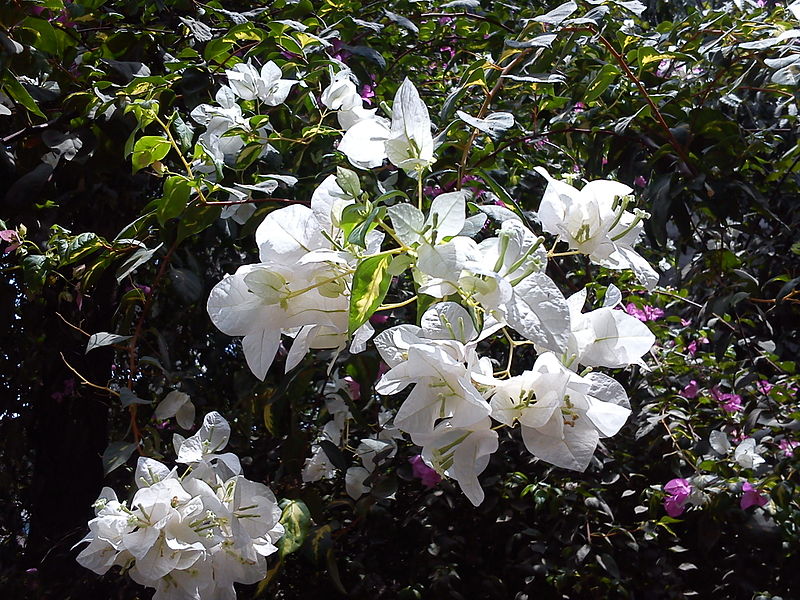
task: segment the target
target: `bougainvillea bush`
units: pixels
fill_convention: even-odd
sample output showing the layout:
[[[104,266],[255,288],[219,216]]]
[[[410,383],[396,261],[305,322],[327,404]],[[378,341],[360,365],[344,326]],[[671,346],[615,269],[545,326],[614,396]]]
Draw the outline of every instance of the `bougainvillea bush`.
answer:
[[[207,599],[244,597],[465,598],[703,597],[790,598],[799,594],[794,562],[800,549],[798,354],[798,109],[800,2],[680,2],[600,0],[516,3],[468,0],[449,2],[136,2],[17,1],[0,8],[3,299],[7,333],[2,356],[0,582],[14,597]]]

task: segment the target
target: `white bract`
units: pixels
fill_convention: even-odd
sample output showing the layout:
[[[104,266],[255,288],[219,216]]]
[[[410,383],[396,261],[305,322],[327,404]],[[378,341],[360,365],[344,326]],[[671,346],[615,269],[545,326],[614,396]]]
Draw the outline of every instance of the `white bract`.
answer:
[[[624,388],[607,375],[578,369],[639,367],[656,339],[645,324],[617,308],[623,293],[608,285],[605,305],[585,313],[586,289],[566,298],[549,262],[563,255],[584,254],[593,263],[612,269],[631,269],[649,290],[658,282],[658,275],[634,249],[643,230],[644,211],[629,208],[633,189],[610,179],[590,182],[579,189],[536,168],[548,181],[538,214],[541,230],[521,210],[486,204],[474,215],[473,193],[460,189],[425,198],[426,173],[437,160],[429,111],[410,79],[402,81],[386,119],[364,105],[353,73],[339,62],[330,71],[330,83],[319,95],[321,119],[334,112],[343,133],[337,147],[351,164],[363,169],[381,168],[391,172],[364,180],[341,166],[314,190],[309,208],[298,203],[268,213],[255,232],[260,262],[239,267],[215,286],[206,304],[212,321],[225,334],[242,337],[243,354],[254,376],[264,379],[282,344],[291,341],[284,367],[294,369],[312,349],[364,351],[375,330],[368,320],[374,311],[397,317],[414,298],[407,299],[412,280],[418,306],[428,307],[417,325],[403,323],[379,332],[373,343],[389,367],[374,388],[384,398],[379,425],[365,435],[355,435],[349,407],[377,400],[349,396],[337,375],[323,393],[330,419],[321,424],[302,472],[304,482],[335,478],[340,465],[346,492],[355,500],[384,478],[381,466],[397,452],[397,439],[405,434],[422,449],[423,461],[441,475],[454,478],[471,502],[479,505],[484,495],[478,479],[498,447],[499,429],[519,426],[525,446],[537,457],[565,469],[586,470],[600,439],[618,433],[630,413]],[[194,168],[209,180],[222,181],[222,168],[237,157],[245,142],[254,143],[267,126],[255,133],[237,101],[281,104],[295,82],[283,79],[279,68],[270,62],[258,71],[249,61],[226,71],[229,83],[218,92],[215,105],[200,105],[191,116],[206,129],[198,139],[215,163]],[[206,490],[242,475],[238,460],[220,452],[228,438],[210,424],[189,439],[174,438],[179,462],[194,465],[190,493],[212,501]],[[272,194],[275,181],[207,186],[211,193],[227,192],[236,205],[223,214],[244,224],[255,210],[246,203],[254,192]],[[502,331],[506,361],[480,355],[481,344],[496,343]],[[151,466],[139,479],[167,481],[176,477]],[[398,186],[400,169],[416,180],[411,196]],[[737,459],[757,467],[758,455],[744,446]],[[521,345],[534,365],[520,365],[513,352]],[[435,175],[443,187],[451,184],[447,167]],[[178,409],[174,398],[161,409],[162,416]],[[93,549],[96,562],[106,564],[109,557]],[[338,453],[356,458],[346,469]],[[202,555],[196,564],[223,564]],[[487,226],[485,214],[501,223]],[[238,582],[250,576],[237,571]],[[556,251],[563,241],[570,249]]]
[[[536,167],[536,171],[547,179],[548,184],[541,202],[538,215],[545,231],[568,243],[570,248],[587,255],[592,262],[611,269],[630,269],[634,271],[641,283],[651,291],[658,282],[658,275],[644,258],[633,249],[643,230],[643,219],[650,215],[637,208],[632,213],[626,209],[631,199],[632,189],[624,184],[609,180],[597,180],[589,182],[580,191],[564,181],[555,180],[544,168]]]
[[[236,95],[243,100],[259,100],[269,106],[277,106],[285,101],[291,89],[299,81],[286,79],[282,79],[281,69],[273,62],[269,61],[263,65],[260,71],[249,61],[245,63],[239,63],[229,70],[225,71],[229,85]]]
[[[90,542],[77,557],[79,564],[102,575],[115,565],[124,568],[135,582],[156,589],[155,600],[168,600],[236,598],[234,583],[254,583],[264,578],[267,572],[266,557],[277,550],[275,544],[283,533],[277,501],[267,486],[247,480],[239,474],[230,475],[226,466],[233,460],[221,461],[225,455],[216,455],[227,443],[230,427],[216,412],[205,416],[203,427],[193,436],[180,444],[183,460],[190,467],[182,477],[159,462],[145,457],[140,458],[136,470],[137,490],[130,503],[119,502],[113,490],[104,487],[95,505],[96,517],[89,522],[90,533],[79,543]]]
[[[346,132],[337,148],[345,154],[353,165],[362,168],[372,168],[380,166],[385,158],[411,176],[420,177],[423,171],[435,162],[434,147],[429,114],[414,85],[406,78],[398,89],[393,102],[391,124],[384,119],[375,117],[358,118],[352,114],[347,123]],[[334,100],[331,96],[330,101],[333,107]],[[339,94],[337,100],[343,95],[346,91]],[[343,87],[347,84],[339,82]]]
[[[521,425],[522,437],[527,449],[539,458],[560,467],[583,471],[588,466],[599,439],[616,434],[630,415],[627,397],[621,385],[603,374],[595,373],[582,377],[567,369],[553,353],[543,353],[537,359],[532,370],[497,384],[492,397],[492,417],[509,426],[518,421]]]
[[[154,419],[161,421],[175,417],[178,424],[184,429],[191,429],[194,423],[195,415],[195,407],[188,394],[175,390],[173,390],[159,403],[154,412]]]
[[[297,365],[310,348],[343,348],[348,338],[348,313],[350,288],[358,251],[346,243],[339,225],[342,209],[353,202],[337,184],[334,176],[329,176],[312,196],[311,207],[293,205],[269,213],[255,232],[261,263],[240,267],[235,274],[226,276],[212,291],[207,306],[211,319],[220,330],[229,335],[241,336],[245,357],[252,372],[260,379],[264,378],[280,346],[282,333],[295,339],[286,361],[286,371]],[[377,252],[383,238],[382,234],[372,230],[367,236],[367,252]]]

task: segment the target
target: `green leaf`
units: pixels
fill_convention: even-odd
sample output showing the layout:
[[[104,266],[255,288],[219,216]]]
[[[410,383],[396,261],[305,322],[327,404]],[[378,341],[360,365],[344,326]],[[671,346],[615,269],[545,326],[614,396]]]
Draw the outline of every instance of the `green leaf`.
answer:
[[[132,157],[133,171],[135,172],[150,165],[155,162],[163,159],[168,153],[171,147],[170,143],[164,136],[143,136],[134,144]]]
[[[173,119],[172,124],[178,136],[178,141],[183,151],[191,150],[194,131],[193,127],[184,121],[176,111]]]
[[[366,249],[366,235],[374,227],[376,219],[382,217],[383,213],[385,213],[385,207],[375,205],[366,216],[360,224],[353,228],[347,238],[348,243],[354,244]]]
[[[360,262],[353,277],[352,291],[350,300],[349,317],[349,331],[350,335],[368,320],[380,305],[385,297],[392,277],[388,270],[392,260],[392,255],[388,254],[373,256]]]
[[[345,472],[349,467],[351,465],[339,448],[329,440],[320,440],[319,445],[325,453],[327,457],[336,468]]]
[[[191,186],[190,182],[183,178],[178,176],[171,176],[164,182],[163,197],[159,202],[156,212],[157,219],[162,226],[170,219],[174,218],[180,215],[186,207],[191,193]]]
[[[11,72],[7,70],[3,87],[10,97],[29,111],[45,119],[45,114],[41,111],[35,101],[23,86],[19,82]]]
[[[210,204],[196,204],[185,211],[179,222],[178,233],[178,242],[182,241],[188,237],[195,235],[206,229],[220,216],[221,208]]]
[[[279,550],[279,556],[282,558],[298,550],[302,545],[307,535],[311,525],[311,515],[305,503],[300,500],[285,500],[280,503],[282,510],[280,522],[284,527],[285,532],[281,539],[277,543]]]
[[[596,100],[611,84],[619,73],[619,70],[615,65],[607,64],[602,67],[588,87],[584,96],[584,101],[589,102]]]
[[[347,195],[353,198],[358,198],[361,194],[361,188],[358,175],[354,171],[341,167],[337,167],[336,183]]]
[[[89,232],[85,232],[77,236],[71,240],[67,249],[66,261],[62,264],[68,265],[82,259],[91,253],[103,247],[103,243],[95,233]]]
[[[151,260],[156,251],[163,246],[163,243],[152,249],[142,248],[139,249],[124,262],[120,267],[117,274],[117,278],[118,284],[136,269],[143,264]]]

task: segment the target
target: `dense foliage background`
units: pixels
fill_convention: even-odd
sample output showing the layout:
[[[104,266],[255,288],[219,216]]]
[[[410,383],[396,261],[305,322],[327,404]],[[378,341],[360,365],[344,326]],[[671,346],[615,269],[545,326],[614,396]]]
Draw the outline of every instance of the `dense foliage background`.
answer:
[[[251,479],[268,482],[279,497],[302,500],[310,515],[301,549],[285,557],[260,592],[283,599],[341,595],[359,598],[799,597],[797,561],[800,532],[797,372],[800,265],[798,104],[800,13],[781,2],[733,2],[580,0],[567,14],[559,2],[278,0],[271,3],[114,0],[16,0],[0,6],[0,162],[3,247],[0,310],[5,335],[0,360],[0,588],[13,598],[139,598],[150,594],[115,573],[100,578],[78,566],[71,548],[84,534],[93,501],[103,484],[125,490],[139,434],[149,456],[166,454],[172,431],[153,420],[150,405],[120,406],[120,388],[152,404],[178,385],[203,412],[219,409],[235,427],[232,443]],[[233,171],[241,178],[259,172],[294,174],[299,184],[274,195],[302,203],[322,178],[347,161],[332,150],[336,121],[313,122],[313,98],[327,85],[330,57],[346,62],[376,100],[390,100],[404,76],[416,83],[440,132],[455,120],[456,108],[472,115],[507,110],[516,124],[493,138],[454,122],[427,187],[452,190],[465,171],[482,173],[468,184],[534,214],[544,185],[534,166],[594,179],[610,177],[634,186],[649,213],[646,254],[663,274],[656,292],[644,296],[631,277],[622,289],[629,312],[641,313],[659,338],[645,371],[618,372],[630,394],[635,414],[621,434],[605,443],[583,475],[550,467],[518,450],[519,436],[507,438],[481,478],[488,499],[476,510],[449,481],[427,490],[411,474],[412,447],[401,450],[370,494],[353,503],[345,493],[343,478],[305,486],[299,477],[321,408],[326,353],[308,359],[285,377],[280,363],[262,384],[246,369],[238,343],[214,329],[204,307],[209,290],[222,276],[256,255],[252,234],[261,216],[285,202],[259,201],[257,215],[241,227],[214,207],[164,190],[160,165],[131,152],[141,137],[165,135],[158,122],[168,123],[187,156],[192,154],[191,109],[212,99],[225,68],[240,59],[275,60],[286,75],[302,74],[308,86],[295,88],[285,105],[268,111],[278,158],[243,152]],[[663,485],[672,478],[692,476],[696,486],[706,485],[704,502],[675,519],[665,514]],[[766,462],[748,469],[708,440],[716,429],[733,440],[754,437]],[[342,358],[341,370],[357,380],[366,399],[378,373],[378,356],[370,353]],[[577,258],[554,278],[577,289],[590,278]],[[770,498],[766,506],[741,510],[740,499],[745,479]],[[88,335],[99,331],[129,336],[86,353]],[[723,394],[739,395],[741,410],[725,410]],[[416,318],[406,307],[391,314],[389,324]],[[168,169],[182,168],[176,152],[160,155]],[[363,403],[363,423],[374,423],[373,407]]]

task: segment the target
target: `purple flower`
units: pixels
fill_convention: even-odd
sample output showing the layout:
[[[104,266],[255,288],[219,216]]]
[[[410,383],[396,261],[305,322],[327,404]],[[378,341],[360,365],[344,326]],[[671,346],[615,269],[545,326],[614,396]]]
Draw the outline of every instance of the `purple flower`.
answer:
[[[375,313],[369,319],[371,324],[376,325],[383,325],[388,321],[389,317],[388,315]]]
[[[800,446],[800,442],[786,438],[784,438],[779,441],[778,445],[780,450],[784,457],[792,457],[796,447]]]
[[[647,186],[647,179],[640,175],[634,179],[634,184],[635,186],[643,188]]]
[[[691,380],[681,391],[680,395],[688,399],[692,399],[696,398],[699,392],[699,386],[696,380]]]
[[[681,318],[680,322],[683,327],[687,327],[692,324],[690,319],[685,319]]]
[[[663,488],[667,496],[664,500],[664,506],[668,515],[672,517],[678,517],[683,513],[689,497],[693,490],[692,486],[688,480],[681,478],[677,478],[671,480],[665,484]]]
[[[346,376],[342,379],[346,382],[347,390],[352,400],[357,401],[361,399],[360,392],[360,384],[353,379],[351,376]]]
[[[731,393],[722,393],[717,386],[716,386],[711,389],[711,395],[713,399],[721,404],[721,408],[726,412],[731,413],[735,413],[743,410],[742,399],[740,395]]]
[[[427,488],[435,487],[442,479],[438,473],[424,462],[421,455],[417,455],[408,459],[412,467],[412,473],[414,477],[420,479],[423,486]]]
[[[576,102],[573,108],[573,112],[577,113],[582,112],[586,110],[586,104],[580,101]]]
[[[741,509],[744,510],[752,506],[757,506],[764,507],[768,502],[768,497],[760,493],[758,489],[748,482],[744,482],[742,489],[743,493],[740,502]]]
[[[643,322],[652,321],[656,321],[664,316],[664,311],[659,308],[646,305],[640,309],[634,303],[628,303],[625,307],[625,312]]]
[[[698,344],[708,344],[709,342],[707,338],[700,338],[697,340],[693,340],[688,344],[687,349],[688,352],[691,357],[694,357],[698,349]]]
[[[757,389],[762,393],[766,395],[773,389],[774,385],[767,380],[757,381],[756,385]]]

